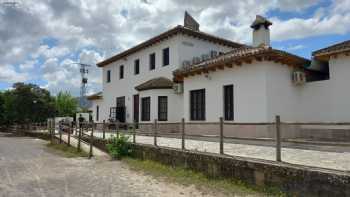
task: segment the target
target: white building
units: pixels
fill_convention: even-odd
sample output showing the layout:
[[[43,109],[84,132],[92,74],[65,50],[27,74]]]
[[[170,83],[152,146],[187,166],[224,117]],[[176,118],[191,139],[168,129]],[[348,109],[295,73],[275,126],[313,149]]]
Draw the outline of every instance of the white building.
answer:
[[[117,117],[120,121],[150,123],[155,119],[167,123],[179,122],[183,118],[188,122],[199,125],[205,123],[217,122],[220,116],[226,121],[247,123],[258,122],[273,122],[275,115],[280,115],[284,121],[297,122],[350,122],[350,91],[348,90],[350,70],[350,41],[322,49],[313,53],[314,59],[311,61],[284,51],[271,48],[269,26],[273,24],[259,15],[252,25],[253,33],[253,41],[252,46],[240,44],[199,31],[198,26],[189,25],[185,26],[178,26],[98,64],[103,70],[103,89],[102,96],[94,99],[94,103],[92,109],[97,122]]]
[[[118,116],[120,121],[132,122],[133,121],[146,123],[151,122],[155,119],[165,122],[176,122],[180,120],[183,115],[183,98],[182,94],[176,94],[173,90],[173,71],[180,68],[185,64],[190,64],[193,62],[199,62],[203,58],[208,59],[222,53],[225,53],[235,48],[242,47],[244,45],[211,35],[203,32],[179,25],[134,47],[97,64],[103,69],[103,89],[102,98],[98,99],[93,99],[95,104],[91,107],[94,114],[98,106],[99,119],[94,121],[106,121],[112,117]],[[167,113],[158,112],[158,102],[165,106],[161,109]],[[157,87],[165,81],[171,82],[167,87]],[[151,84],[151,86],[139,89],[134,89],[143,84]],[[115,113],[117,107],[117,111],[121,111],[125,108],[125,113]],[[158,114],[163,114],[163,117],[158,117]],[[142,102],[144,105],[144,110],[142,108]],[[101,102],[99,106],[96,102]],[[144,116],[142,116],[142,111],[144,111]],[[159,98],[164,100],[159,101]]]

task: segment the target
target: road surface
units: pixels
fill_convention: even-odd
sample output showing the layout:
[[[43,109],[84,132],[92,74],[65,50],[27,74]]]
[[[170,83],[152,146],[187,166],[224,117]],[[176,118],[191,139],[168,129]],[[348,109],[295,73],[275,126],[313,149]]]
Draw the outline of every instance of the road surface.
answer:
[[[152,197],[163,196],[211,196],[211,194],[204,194],[196,189],[194,186],[184,186],[167,182],[129,169],[125,163],[118,161],[111,161],[99,159],[88,160],[87,158],[65,158],[50,151],[45,145],[47,142],[38,139],[22,137],[8,137],[0,136],[0,197],[76,197],[80,196],[109,197],[129,197],[148,196]]]

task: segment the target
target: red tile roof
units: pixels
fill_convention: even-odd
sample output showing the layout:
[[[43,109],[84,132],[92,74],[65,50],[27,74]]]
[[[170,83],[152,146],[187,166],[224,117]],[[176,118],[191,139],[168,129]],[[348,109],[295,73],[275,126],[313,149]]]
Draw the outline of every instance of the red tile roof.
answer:
[[[329,60],[329,59],[331,55],[335,55],[345,53],[350,54],[350,40],[349,40],[342,42],[319,50],[313,52],[312,55],[317,59],[325,60]]]
[[[163,77],[157,77],[159,78],[154,78],[143,83],[135,87],[136,90],[140,91],[154,89],[171,89],[173,87],[173,83],[170,79]]]
[[[217,69],[224,69],[224,67],[232,67],[235,65],[241,66],[243,62],[244,63],[252,63],[253,60],[260,61],[264,60],[277,62],[291,66],[302,67],[310,61],[306,59],[280,50],[278,50],[267,46],[253,47],[244,47],[238,48],[219,56],[208,60],[203,61],[197,64],[195,64],[178,69],[173,72],[175,81],[182,81],[186,77],[193,75],[205,73],[209,71],[214,71]]]
[[[87,96],[87,99],[90,100],[97,100],[102,99],[102,92],[97,92],[97,93]]]

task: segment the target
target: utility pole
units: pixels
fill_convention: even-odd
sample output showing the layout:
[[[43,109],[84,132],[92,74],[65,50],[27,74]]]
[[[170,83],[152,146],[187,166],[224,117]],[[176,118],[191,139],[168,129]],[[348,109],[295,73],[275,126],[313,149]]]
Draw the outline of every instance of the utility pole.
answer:
[[[81,83],[80,92],[80,97],[79,101],[81,109],[82,108],[86,108],[87,106],[87,101],[86,97],[87,87],[88,80],[87,75],[89,71],[88,72],[88,67],[91,67],[92,65],[81,63],[74,63],[72,64],[76,64],[80,65]]]

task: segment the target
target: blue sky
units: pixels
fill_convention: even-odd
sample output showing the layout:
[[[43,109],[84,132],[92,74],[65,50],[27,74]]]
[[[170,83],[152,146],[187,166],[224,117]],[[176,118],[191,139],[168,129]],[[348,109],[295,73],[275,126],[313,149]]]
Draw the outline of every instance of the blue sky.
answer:
[[[220,0],[216,1],[206,0],[196,0],[192,1],[182,0],[128,0],[122,1],[106,0],[102,2],[97,0],[76,1],[72,0],[49,1],[39,0],[18,0],[18,6],[12,7],[0,6],[0,90],[5,90],[10,88],[14,82],[34,83],[48,89],[54,94],[60,91],[68,91],[78,96],[80,82],[78,66],[71,63],[78,62],[94,64],[108,57],[124,50],[183,22],[183,14],[186,9],[201,24],[200,30],[209,33],[235,41],[247,44],[251,44],[251,31],[249,27],[256,14],[263,15],[273,22],[271,29],[271,36],[272,46],[310,59],[312,51],[340,42],[350,39],[350,0],[285,0],[281,1],[259,0],[242,1]],[[90,67],[88,92],[92,93],[101,90],[101,70],[96,67]],[[1,4],[5,0],[0,0]]]

